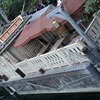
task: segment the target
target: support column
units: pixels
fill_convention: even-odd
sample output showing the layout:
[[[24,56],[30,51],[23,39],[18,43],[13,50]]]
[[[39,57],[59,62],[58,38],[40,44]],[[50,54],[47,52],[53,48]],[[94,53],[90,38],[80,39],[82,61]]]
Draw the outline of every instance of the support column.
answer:
[[[93,42],[95,41],[93,41],[87,36],[85,32],[82,31],[82,30],[77,24],[69,15],[66,11],[62,10],[61,11],[60,13],[66,18],[66,19],[75,29],[84,39],[92,48],[97,48],[96,44]]]

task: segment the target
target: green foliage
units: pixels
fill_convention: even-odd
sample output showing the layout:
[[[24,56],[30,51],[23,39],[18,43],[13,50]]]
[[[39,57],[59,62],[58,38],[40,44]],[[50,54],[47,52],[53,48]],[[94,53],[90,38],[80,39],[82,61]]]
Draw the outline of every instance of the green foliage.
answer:
[[[90,14],[96,12],[100,9],[100,0],[87,0],[85,6],[85,13]]]
[[[92,15],[93,13],[98,11],[100,8],[100,0],[86,0],[85,9],[83,13],[84,17],[83,18],[84,21],[88,21],[88,17]]]
[[[20,10],[21,11],[24,0],[2,0],[2,2],[0,2],[0,7],[2,7],[2,8],[7,15],[9,19],[13,19],[14,18],[19,14],[20,14]]]
[[[6,14],[7,14],[8,18],[12,20],[13,19],[20,14],[23,6],[24,0],[5,0],[1,0],[0,4],[0,8],[1,6],[2,8]],[[35,9],[34,8],[39,0],[25,0],[26,1],[25,6],[25,10],[23,11],[27,12],[31,12]]]
[[[30,2],[28,2],[26,6],[27,6],[25,9],[26,11],[30,13],[35,9],[37,4],[39,1],[40,0],[30,0]]]

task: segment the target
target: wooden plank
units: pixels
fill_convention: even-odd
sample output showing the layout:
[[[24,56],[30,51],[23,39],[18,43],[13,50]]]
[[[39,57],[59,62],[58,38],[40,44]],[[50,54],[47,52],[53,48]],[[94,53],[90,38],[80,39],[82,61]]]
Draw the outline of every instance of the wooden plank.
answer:
[[[39,55],[43,54],[46,50],[50,44],[49,42],[47,45],[43,46],[43,47],[38,54]]]
[[[88,36],[94,41],[98,40],[97,39],[97,37],[92,30],[93,29],[89,29],[87,33]]]
[[[98,14],[95,16],[94,17],[94,18],[88,27],[85,32],[97,45],[100,49],[100,42],[99,44],[100,40],[99,42],[100,37],[99,39],[100,35],[100,18]]]
[[[95,20],[94,26],[96,26],[99,32],[100,32],[100,23],[99,24],[97,20]],[[100,33],[99,33],[100,34]]]
[[[51,51],[55,50],[59,47],[62,42],[63,42],[64,38],[62,38],[58,40],[57,41],[50,50]]]
[[[86,46],[80,43],[75,43],[75,44],[69,47],[67,46],[63,48],[58,49],[55,51],[50,52],[39,56],[34,57],[30,59],[28,59],[25,61],[21,62],[17,64],[19,68],[21,68],[24,73],[28,74],[34,72],[32,73],[37,72],[38,72],[40,68],[43,68],[45,70],[59,68],[59,67],[67,65],[67,66],[70,65],[78,63],[81,63],[85,61],[89,61],[89,59],[85,56],[83,55],[81,50]],[[46,48],[44,48],[41,50],[42,54],[45,50],[44,49]],[[72,48],[73,52],[71,50]],[[33,66],[35,67],[32,67]]]

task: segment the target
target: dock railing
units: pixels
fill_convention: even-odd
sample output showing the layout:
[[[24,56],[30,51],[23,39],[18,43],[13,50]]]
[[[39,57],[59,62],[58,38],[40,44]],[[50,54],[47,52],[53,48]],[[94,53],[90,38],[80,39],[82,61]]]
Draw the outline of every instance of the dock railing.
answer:
[[[85,45],[80,41],[77,42],[72,44],[56,50],[52,51],[42,55],[38,56],[35,57],[30,59],[26,59],[26,60],[16,64],[17,68],[18,68],[27,75],[27,74],[36,73],[34,72],[39,72],[39,69],[49,70],[51,69],[60,68],[64,66],[68,66],[73,65],[79,63],[81,63],[85,61],[89,61],[89,60],[84,54],[82,51],[83,48],[87,46]]]
[[[96,44],[98,47],[99,49],[100,47],[100,10],[98,13],[94,14],[94,17],[92,21],[88,27],[85,32]],[[83,39],[83,41],[84,41],[84,40]]]
[[[6,75],[5,76],[9,79],[19,77],[20,77],[15,71],[16,68],[14,66],[13,64],[12,66],[11,62],[10,64],[8,60],[7,62],[7,59],[3,58],[5,57],[0,56],[0,76]]]

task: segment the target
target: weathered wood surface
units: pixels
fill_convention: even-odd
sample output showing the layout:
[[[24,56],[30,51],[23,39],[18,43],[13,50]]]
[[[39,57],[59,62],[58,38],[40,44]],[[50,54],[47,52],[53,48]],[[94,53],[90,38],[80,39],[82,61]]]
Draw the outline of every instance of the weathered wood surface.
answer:
[[[90,91],[91,90],[92,92],[94,88],[94,91],[97,87],[99,92],[100,92],[100,84],[92,74],[93,73],[91,73],[86,69],[90,66],[89,64],[84,62],[83,64],[77,64],[73,66],[73,68],[77,67],[76,70],[72,70],[66,66],[65,66],[66,70],[62,70],[66,72],[61,72],[59,71],[58,73],[54,73],[54,70],[53,72],[54,74],[51,73],[51,75],[46,75],[46,74],[42,76],[43,75],[37,76],[39,77],[33,75],[32,73],[31,77],[14,81],[9,81],[8,83],[4,83],[5,88],[7,85],[12,86],[13,89],[19,94],[34,94],[51,93],[68,93],[73,92],[73,93],[85,91],[86,92]],[[81,69],[77,69],[79,68],[79,65]],[[55,69],[56,71],[58,70],[56,69]],[[61,70],[60,68],[59,70]],[[82,68],[83,67],[85,68]],[[68,70],[69,69],[71,70]]]
[[[89,61],[89,59],[82,53],[82,49],[86,46],[84,45],[80,42],[73,44],[69,46],[66,46],[62,48],[58,49],[54,51],[52,51],[48,53],[38,56],[34,57],[30,59],[26,59],[26,60],[16,64],[16,66],[22,70],[26,75],[29,74],[36,72],[38,72],[40,68],[42,68],[46,70],[51,69],[58,68],[62,66],[66,66],[65,65],[67,66],[72,65],[78,63],[84,62],[85,61]]]
[[[96,75],[95,71],[92,70],[92,72],[87,68],[82,68],[86,60],[87,61],[90,63],[90,60],[86,57],[82,51],[83,48],[87,46],[80,41],[77,42],[72,44],[51,52],[38,56],[32,58],[16,64],[15,71],[18,67],[19,68],[25,73],[26,77],[23,79],[15,80],[11,79],[5,84],[1,84],[5,86],[7,86],[8,85],[15,89],[17,93],[22,94],[31,94],[46,93],[50,93],[73,92],[78,92],[82,90],[86,89],[86,91],[92,90],[98,88],[99,93],[100,91],[100,81],[94,76]],[[100,34],[99,23],[100,19],[98,19],[99,17],[97,16],[92,22],[87,30],[86,29],[86,34],[88,34],[92,40],[96,42],[99,48],[100,46],[99,42]],[[51,40],[52,35],[50,34],[51,37],[45,35],[48,35],[46,34],[45,34],[41,36],[44,37],[46,36],[49,39],[43,38],[47,40],[45,41]],[[43,74],[39,73],[39,69],[41,68],[47,71]],[[72,69],[71,65],[75,66]],[[86,67],[89,65],[87,64],[84,66]],[[64,67],[68,68],[67,69],[66,71]],[[90,65],[91,66],[96,69],[94,66]],[[80,67],[81,65],[81,69]]]
[[[60,46],[64,39],[65,38],[60,38],[62,39],[57,40],[55,44],[54,44],[50,50],[51,51],[55,50]]]
[[[15,78],[20,76],[15,72],[16,67],[10,63],[8,59],[1,56],[0,57],[0,75],[5,75],[9,78]]]
[[[49,44],[51,44],[47,46],[49,49],[50,47],[48,46],[50,46],[54,43],[51,42],[56,42],[53,40],[56,40],[57,36],[57,35],[53,30],[52,32],[48,32],[42,33],[44,34],[40,36],[34,39],[33,39],[27,43],[27,44],[22,47],[18,48],[14,48],[13,45],[7,50],[14,56],[16,60],[20,61],[24,61],[23,60],[32,58],[44,52],[48,49],[47,48],[41,52],[41,51],[44,47],[43,43],[41,43],[42,41],[40,43],[39,39],[41,39],[45,41]]]
[[[0,49],[0,54],[2,54],[5,49],[6,51],[6,49],[10,44],[11,46],[11,44],[16,38],[18,36],[25,26],[26,25],[30,22],[29,21],[30,17],[26,18],[25,18],[23,23],[12,33],[14,34],[10,34],[12,35],[3,43],[0,42],[0,46],[1,44]]]
[[[96,44],[100,49],[100,14],[99,13],[95,15],[94,18],[88,27],[85,32]]]
[[[12,56],[12,52],[10,50],[5,52],[5,53],[2,54],[2,58],[4,59],[5,58],[6,60],[2,62],[2,59],[1,62],[4,63],[9,63],[10,71],[11,69],[14,73],[10,73],[11,75],[9,76],[9,74],[7,75],[6,71],[7,69],[8,68],[4,67],[3,74],[6,73],[6,74],[8,77],[13,78],[11,77],[15,76],[15,70],[18,68],[20,68],[26,75],[26,76],[35,72],[39,72],[39,69],[42,68],[46,70],[52,70],[50,69],[60,68],[64,66],[75,65],[73,64],[81,63],[85,61],[89,61],[89,59],[83,55],[85,54],[82,53],[82,49],[86,46],[84,45],[80,42],[73,44],[72,45],[61,48],[55,51],[50,52],[39,56],[34,57],[30,59],[27,59],[23,58],[26,59],[22,62],[16,64],[17,61],[18,63],[18,59],[16,59],[17,56],[22,56],[20,55],[19,55],[15,52],[14,51]],[[14,54],[14,53],[17,54],[15,58]],[[1,69],[2,67],[2,65],[0,65]],[[11,67],[10,66],[10,65],[14,67],[13,68]],[[33,55],[29,55],[27,56],[31,56]],[[25,54],[25,52],[22,53]],[[28,47],[27,50],[29,49]],[[7,71],[8,72],[9,72],[9,70]],[[24,58],[24,55],[23,56]]]

